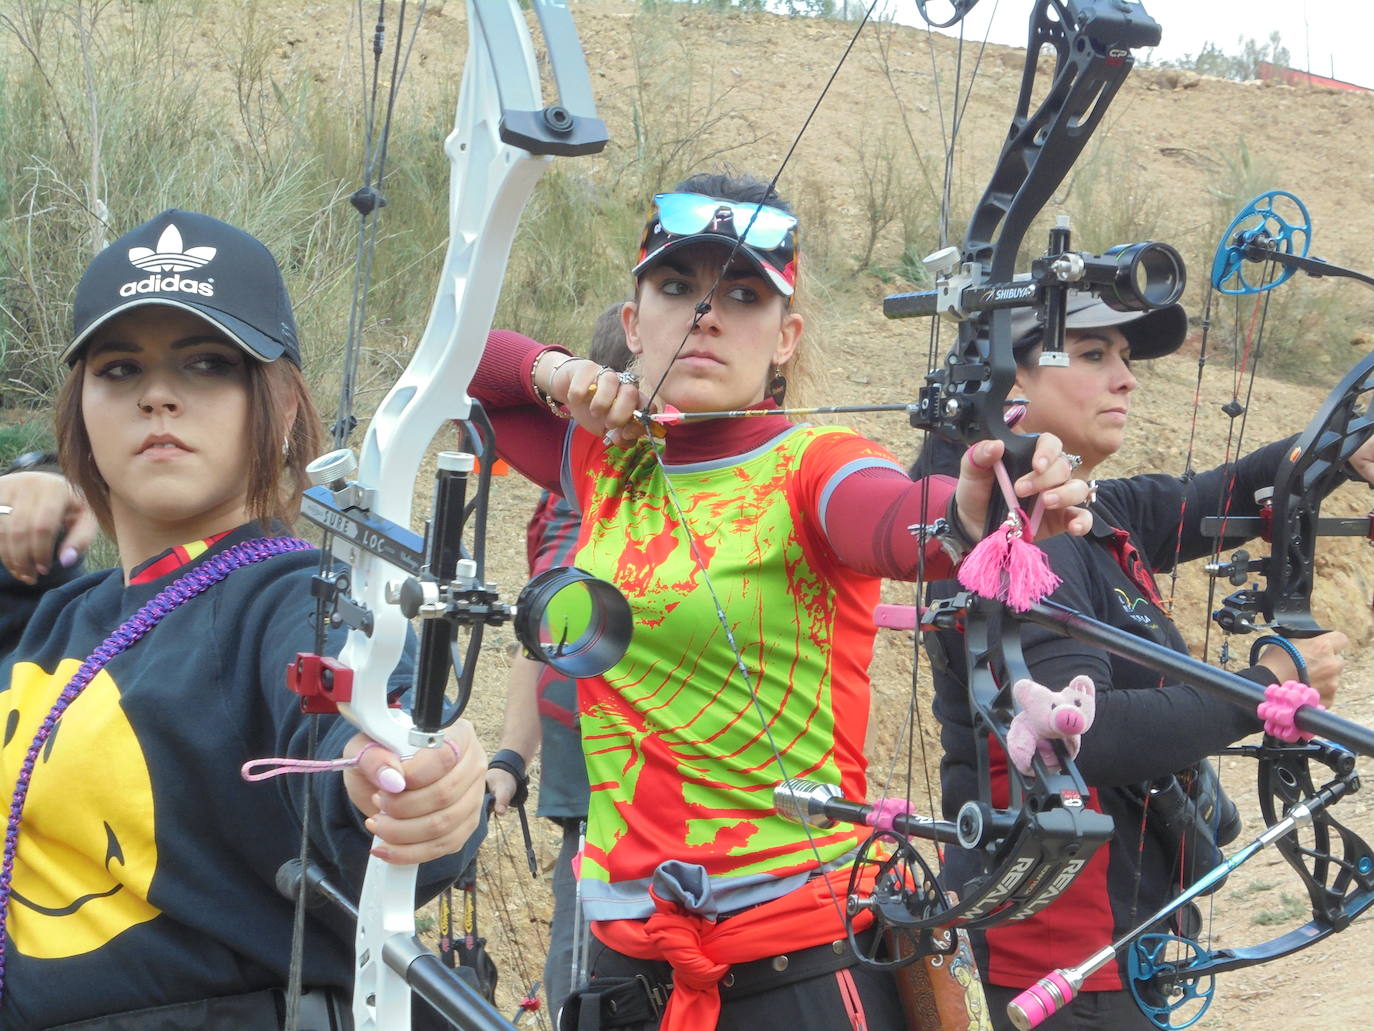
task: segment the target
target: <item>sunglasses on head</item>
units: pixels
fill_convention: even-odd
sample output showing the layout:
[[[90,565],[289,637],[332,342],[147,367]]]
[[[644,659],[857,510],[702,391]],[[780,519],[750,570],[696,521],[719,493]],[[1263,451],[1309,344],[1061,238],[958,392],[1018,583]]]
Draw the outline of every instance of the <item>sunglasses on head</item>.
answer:
[[[797,217],[778,208],[762,204],[729,201],[693,193],[662,193],[654,196],[657,219],[663,230],[675,236],[688,236],[706,231],[722,233],[736,238],[756,249],[771,250],[783,244],[798,224]]]

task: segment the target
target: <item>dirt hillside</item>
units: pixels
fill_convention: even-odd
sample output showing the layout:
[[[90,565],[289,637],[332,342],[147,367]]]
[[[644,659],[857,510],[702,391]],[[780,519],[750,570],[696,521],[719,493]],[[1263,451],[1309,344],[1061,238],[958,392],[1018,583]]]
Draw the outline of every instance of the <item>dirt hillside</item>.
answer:
[[[1110,214],[1122,231],[1153,232],[1152,220],[1167,216],[1176,244],[1196,271],[1188,298],[1199,305],[1219,207],[1248,183],[1292,188],[1314,214],[1318,254],[1359,266],[1374,229],[1374,96],[1204,79],[1181,72],[1138,69],[1110,110],[1096,172],[1065,192],[1056,210]],[[636,5],[598,0],[575,8],[600,108],[614,140],[595,173],[616,177],[646,133],[681,146],[695,160],[772,174],[846,44],[852,25],[760,15],[722,15],[670,4],[649,15]],[[780,186],[810,214],[809,232],[834,255],[862,254],[871,218],[862,185],[889,153],[899,164],[898,190],[925,198],[921,164],[937,175],[954,101],[955,46],[914,29],[877,26],[866,30],[794,156]],[[1240,1030],[1276,1016],[1295,1031],[1363,1026],[1374,998],[1363,961],[1374,943],[1374,922],[1293,959],[1225,976],[1203,1027]],[[832,285],[816,328],[833,403],[911,399],[924,373],[926,327],[884,321],[877,302],[885,287],[874,278]],[[483,930],[498,942],[503,1010],[515,1013],[516,994],[538,978],[549,910],[547,886],[523,874],[517,824],[508,818],[494,831],[480,897]],[[1143,368],[1126,455],[1111,472],[1183,471],[1197,377],[1197,338],[1185,352]],[[1356,640],[1340,708],[1352,718],[1374,721],[1374,677],[1369,650],[1374,563],[1367,549],[1348,543],[1325,545],[1317,596],[1321,614]],[[1265,938],[1304,919],[1300,887],[1278,860],[1262,858],[1236,875],[1215,901],[1209,919],[1212,945],[1224,947]],[[955,176],[964,209],[993,166],[1018,89],[1021,52],[990,46],[979,62],[976,86],[962,118]],[[356,34],[349,2],[281,4],[279,61],[307,63],[346,89],[342,49]],[[431,3],[409,72],[418,103],[448,103],[465,48],[464,6]],[[875,769],[886,765],[911,697],[912,648],[909,634],[883,637],[872,673],[876,703],[872,738]],[[1261,379],[1251,400],[1247,440],[1257,444],[1300,428],[1337,376],[1323,372],[1301,386]],[[500,484],[493,519],[493,576],[512,594],[524,580],[522,527],[535,493],[513,478]],[[1195,466],[1221,459],[1228,422],[1218,409],[1233,396],[1228,358],[1214,358],[1204,379]],[[472,712],[490,748],[499,736],[504,658],[493,648]],[[1206,577],[1191,568],[1180,579],[1177,617],[1200,649],[1205,618]],[[916,439],[899,418],[872,416],[855,422],[905,459],[913,454]],[[1237,797],[1250,835],[1260,826],[1247,768],[1228,763],[1226,785]],[[1356,285],[1296,283],[1288,288],[1366,304]],[[1360,797],[1340,809],[1356,827],[1374,834],[1367,803]],[[535,827],[536,847],[546,875],[556,841],[546,826]],[[878,259],[900,250],[895,222],[878,234]],[[1363,512],[1368,494],[1352,489],[1339,504]],[[932,721],[927,710],[919,717],[922,738],[932,741]],[[643,106],[647,84],[655,85],[658,110]],[[1288,923],[1272,928],[1261,923],[1278,911]],[[978,49],[965,51],[964,82]],[[929,704],[922,685],[917,710]]]

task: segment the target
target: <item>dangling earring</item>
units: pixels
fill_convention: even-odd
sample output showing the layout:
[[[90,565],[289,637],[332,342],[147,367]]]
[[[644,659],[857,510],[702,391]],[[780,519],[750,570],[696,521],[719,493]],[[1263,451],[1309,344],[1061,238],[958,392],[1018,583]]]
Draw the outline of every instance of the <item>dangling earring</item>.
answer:
[[[783,407],[787,388],[787,381],[780,366],[772,366],[772,374],[768,382],[767,391],[768,396],[772,398],[778,407]]]

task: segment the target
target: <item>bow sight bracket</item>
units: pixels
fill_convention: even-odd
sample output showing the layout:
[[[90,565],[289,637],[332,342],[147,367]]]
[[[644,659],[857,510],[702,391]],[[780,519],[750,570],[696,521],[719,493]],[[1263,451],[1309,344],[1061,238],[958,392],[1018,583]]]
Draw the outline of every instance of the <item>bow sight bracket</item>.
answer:
[[[315,486],[304,492],[302,516],[326,531],[377,557],[407,575],[386,583],[385,599],[409,619],[422,619],[415,683],[414,720],[421,733],[430,734],[448,725],[461,713],[471,689],[474,639],[479,645],[481,627],[506,623],[512,612],[482,575],[485,499],[490,462],[481,466],[477,504],[467,504],[467,485],[478,464],[475,456],[465,452],[441,452],[437,459],[434,508],[423,537],[370,511],[376,492],[349,479],[357,470],[356,457],[344,448],[327,454],[308,465],[307,472]],[[316,579],[319,626],[341,622],[366,632],[372,622],[372,613],[348,596],[348,577],[323,571]],[[339,673],[339,663],[302,655],[290,686],[306,700],[331,694],[308,671]],[[451,711],[445,713],[445,694],[451,667],[458,677],[458,701]],[[462,541],[469,519],[478,521],[476,554],[469,554]],[[471,632],[466,660],[455,646],[459,627]]]

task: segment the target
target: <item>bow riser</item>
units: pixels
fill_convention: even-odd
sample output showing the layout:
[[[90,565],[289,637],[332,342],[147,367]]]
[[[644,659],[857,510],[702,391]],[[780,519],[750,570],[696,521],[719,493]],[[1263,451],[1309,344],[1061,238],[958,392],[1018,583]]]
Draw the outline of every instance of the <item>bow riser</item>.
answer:
[[[371,419],[361,450],[357,480],[343,491],[312,491],[312,505],[326,530],[339,512],[379,528],[384,536],[390,523],[413,551],[415,537],[409,533],[415,478],[432,439],[450,420],[468,420],[473,407],[467,391],[485,346],[518,222],[537,181],[555,153],[589,153],[605,145],[604,125],[595,118],[585,63],[570,14],[561,4],[535,0],[559,88],[569,105],[542,107],[537,61],[524,16],[514,0],[468,0],[469,45],[454,127],[444,146],[453,166],[449,198],[449,244],[431,314],[412,359]],[[406,644],[408,625],[387,582],[415,574],[380,557],[366,525],[348,543],[346,558],[351,568],[351,602],[371,615],[371,633],[352,628],[338,661],[355,671],[352,697],[339,703],[339,712],[365,734],[404,757],[445,743],[442,729],[417,727],[409,715],[389,707],[386,686]],[[416,867],[396,865],[370,858],[358,908],[354,1020],[357,1031],[410,1028],[411,997],[406,974],[417,954],[414,921]],[[481,547],[474,546],[476,560],[461,576],[482,588]],[[447,631],[426,626],[426,637]],[[460,680],[471,677],[471,669],[459,669]],[[424,649],[442,656],[442,646]]]

